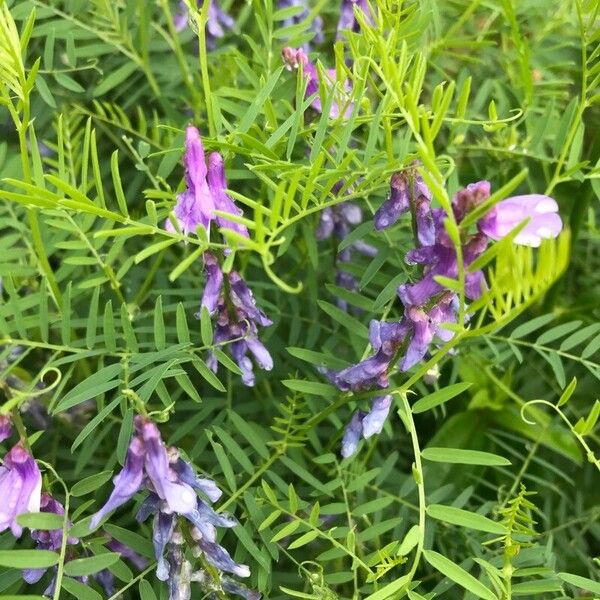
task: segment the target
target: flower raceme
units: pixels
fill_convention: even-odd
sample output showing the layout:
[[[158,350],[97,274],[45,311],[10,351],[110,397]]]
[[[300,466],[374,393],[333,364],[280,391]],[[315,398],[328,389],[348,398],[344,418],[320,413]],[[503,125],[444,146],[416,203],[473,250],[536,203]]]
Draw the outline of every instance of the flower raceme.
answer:
[[[342,391],[353,391],[387,387],[389,372],[397,360],[401,371],[406,371],[418,364],[427,356],[433,343],[445,343],[452,339],[453,331],[446,326],[457,321],[460,300],[457,293],[444,287],[436,278],[440,276],[455,280],[458,276],[458,259],[456,249],[445,228],[446,212],[440,208],[431,208],[431,194],[415,169],[392,175],[389,197],[374,215],[375,228],[379,230],[392,226],[406,211],[412,213],[415,230],[416,247],[408,252],[405,258],[407,264],[421,265],[422,270],[418,282],[401,284],[396,292],[404,307],[403,317],[397,322],[372,321],[370,327],[370,343],[374,353],[366,359],[341,371],[325,371],[328,378]],[[512,197],[500,202],[477,222],[477,233],[461,232],[461,251],[464,268],[468,267],[486,250],[488,239],[499,240],[525,220],[526,224],[514,239],[514,243],[538,247],[543,239],[556,237],[563,228],[556,201],[546,196],[533,194]],[[467,186],[456,194],[452,201],[452,214],[459,227],[464,217],[490,197],[490,182],[480,181]],[[350,456],[356,449],[363,430],[366,413],[357,411],[347,427],[342,444],[342,456]],[[475,300],[482,295],[487,285],[482,270],[465,273],[464,292],[466,299]]]
[[[212,480],[197,477],[192,466],[181,458],[176,448],[167,448],[155,423],[145,417],[135,416],[135,432],[130,443],[123,470],[114,478],[114,488],[105,505],[91,518],[90,529],[95,528],[106,515],[128,501],[139,491],[145,488],[149,493],[139,509],[136,519],[141,522],[154,514],[153,531],[153,541],[157,562],[157,578],[171,581],[178,576],[181,564],[170,564],[174,558],[168,552],[180,535],[177,515],[184,517],[191,528],[191,534],[197,538],[196,546],[207,562],[220,571],[227,572],[243,577],[249,576],[249,567],[235,563],[226,550],[216,542],[216,527],[234,527],[238,522],[231,516],[223,513],[218,515],[196,492],[200,491],[209,503],[219,499],[221,492]]]
[[[206,155],[199,132],[194,126],[188,126],[186,130],[185,149],[183,160],[185,171],[186,189],[177,196],[177,202],[173,210],[174,215],[181,231],[187,235],[194,233],[199,225],[209,233],[211,221],[215,221],[218,226],[235,232],[244,237],[248,237],[248,231],[245,226],[214,213],[215,209],[239,217],[242,213],[227,193],[227,184],[223,160],[218,151]],[[175,228],[168,218],[164,227],[171,232],[175,232]]]
[[[236,271],[232,271],[226,276],[228,285],[224,286],[224,275],[215,256],[207,251],[204,255],[206,283],[200,307],[205,307],[211,315],[216,315],[216,323],[213,344],[228,344],[231,353],[241,370],[243,383],[248,386],[253,386],[255,381],[252,362],[248,355],[249,352],[261,368],[268,371],[273,368],[273,361],[269,352],[258,338],[258,327],[267,327],[273,323],[257,306],[253,294],[242,277]],[[216,373],[218,362],[215,355],[211,353],[207,362],[208,366]]]

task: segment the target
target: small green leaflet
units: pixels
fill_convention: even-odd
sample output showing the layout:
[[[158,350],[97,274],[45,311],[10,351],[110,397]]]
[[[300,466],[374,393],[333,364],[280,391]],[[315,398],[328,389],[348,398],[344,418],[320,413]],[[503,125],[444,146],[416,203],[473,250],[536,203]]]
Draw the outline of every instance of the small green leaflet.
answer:
[[[421,454],[424,459],[435,462],[463,464],[493,466],[507,466],[511,464],[509,460],[501,456],[487,452],[454,448],[425,448]]]
[[[416,414],[427,411],[434,407],[444,403],[460,394],[471,386],[472,384],[468,382],[464,382],[451,385],[425,396],[416,402],[415,403],[412,408],[412,412]]]

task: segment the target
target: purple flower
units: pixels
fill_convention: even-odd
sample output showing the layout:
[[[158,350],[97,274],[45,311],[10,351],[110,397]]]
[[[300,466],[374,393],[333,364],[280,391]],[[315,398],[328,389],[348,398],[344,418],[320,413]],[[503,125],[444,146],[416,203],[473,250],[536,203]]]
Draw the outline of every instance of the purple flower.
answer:
[[[373,24],[373,20],[367,0],[342,0],[341,4],[340,15],[337,28],[337,39],[342,39],[344,31],[349,30],[357,33],[360,29],[360,25],[355,13],[355,7],[362,12],[367,23]]]
[[[388,395],[374,398],[369,413],[359,410],[354,413],[351,420],[345,430],[341,447],[341,455],[345,458],[352,456],[356,451],[361,437],[367,439],[381,432],[390,410],[392,399],[392,395]]]
[[[341,454],[345,459],[351,456],[356,452],[363,430],[362,422],[366,414],[362,411],[356,411],[346,428],[343,436],[341,450]]]
[[[63,533],[62,528],[51,530],[32,530],[31,537],[36,543],[37,549],[56,551],[60,550],[62,546]],[[60,516],[64,516],[64,508],[60,502],[55,499],[48,493],[42,493],[40,501],[40,512],[56,514]],[[37,569],[25,569],[22,574],[26,583],[33,584],[40,580],[47,570],[43,568]],[[79,540],[73,537],[69,537],[66,542],[71,545],[77,544]]]
[[[21,514],[40,511],[42,477],[36,462],[28,451],[20,441],[6,454],[3,464],[0,468],[0,497],[2,501],[0,505],[0,533],[10,527],[14,537],[20,537],[22,533],[22,528],[16,521],[16,517]]]
[[[457,192],[452,201],[453,211],[455,217],[458,223],[471,211],[489,198],[491,190],[491,186],[489,181],[483,180],[481,181],[469,184],[464,188]]]
[[[308,0],[279,0],[278,5],[278,10],[294,7],[301,9],[295,14],[282,20],[281,23],[284,28],[290,27],[305,22],[309,15],[309,7]],[[313,40],[317,43],[322,43],[324,39],[323,28],[323,20],[321,16],[317,14],[310,24],[309,31],[314,34]],[[310,48],[308,41],[302,47],[305,52],[308,52]]]
[[[390,193],[386,201],[379,207],[374,216],[374,224],[376,230],[382,230],[392,225],[399,219],[401,215],[409,211],[410,207],[410,199],[409,180],[404,172],[397,172],[392,175],[390,182]]]
[[[8,438],[9,438],[12,432],[12,428],[10,416],[6,415],[0,415],[0,443]]]
[[[337,372],[331,371],[325,371],[325,374],[332,383],[342,391],[351,391],[366,390],[376,387],[385,388],[388,384],[388,372],[393,355],[386,353],[382,348],[372,356],[356,364]]]
[[[90,524],[90,529],[94,529],[106,515],[114,510],[128,501],[140,490],[143,480],[143,470],[145,459],[145,447],[143,442],[139,437],[134,436],[131,441],[126,456],[124,468],[113,480],[114,488],[106,503],[92,518]]]
[[[312,108],[318,112],[323,112],[323,100],[319,93],[319,88],[320,80],[317,68],[310,60],[302,48],[296,49],[285,47],[282,51],[283,59],[289,70],[298,69],[302,64],[303,75],[307,82],[305,98],[309,98],[314,94],[318,94],[313,100],[311,104]],[[342,90],[338,88],[334,91],[337,73],[335,69],[327,69],[325,72],[325,81],[322,82],[327,93],[335,93],[335,97],[331,105],[329,117],[335,119],[341,116],[345,119],[349,118],[353,111],[353,104],[351,100],[352,85],[345,79],[341,84]]]
[[[204,268],[206,275],[206,282],[201,302],[201,307],[206,307],[211,315],[216,312],[221,295],[223,286],[223,274],[215,256],[208,252],[204,252]]]
[[[219,211],[228,213],[232,215],[239,216],[243,214],[242,210],[236,206],[234,202],[226,192],[227,186],[223,160],[221,156],[218,152],[212,152],[208,157],[208,172],[207,174],[208,186],[214,198],[214,208]],[[220,215],[216,215],[216,221],[220,227],[234,231],[240,235],[245,237],[249,237],[248,229],[245,225],[232,221]]]
[[[375,397],[372,404],[371,409],[365,416],[362,421],[363,431],[363,436],[366,440],[375,434],[379,434],[382,430],[389,413],[392,401],[392,395],[385,395],[387,396]]]
[[[207,275],[207,282],[202,299],[202,306],[206,306],[211,313],[217,315],[213,341],[215,345],[227,344],[232,355],[242,372],[242,380],[245,385],[253,386],[255,381],[252,362],[247,353],[251,353],[256,363],[263,369],[271,370],[274,363],[269,352],[258,338],[258,326],[267,327],[273,323],[257,306],[253,294],[242,277],[235,270],[228,273],[228,299],[224,298],[223,274],[214,256],[205,252],[205,268]],[[207,361],[209,368],[216,372],[219,364],[212,353]]]
[[[214,199],[207,182],[207,168],[203,146],[198,130],[192,126],[187,126],[186,133],[185,151],[183,157],[183,162],[185,167],[186,189],[177,198],[177,202],[173,212],[183,233],[187,235],[195,232],[200,225],[208,231],[209,225],[212,218],[215,205]],[[164,227],[171,232],[176,231],[169,218]]]
[[[478,223],[479,231],[494,240],[498,240],[505,236],[523,221],[528,219],[527,225],[516,235],[513,241],[517,244],[534,247],[540,246],[542,240],[557,237],[561,231],[563,226],[562,221],[558,213],[558,204],[553,198],[539,194],[531,194],[511,197],[496,204]]]

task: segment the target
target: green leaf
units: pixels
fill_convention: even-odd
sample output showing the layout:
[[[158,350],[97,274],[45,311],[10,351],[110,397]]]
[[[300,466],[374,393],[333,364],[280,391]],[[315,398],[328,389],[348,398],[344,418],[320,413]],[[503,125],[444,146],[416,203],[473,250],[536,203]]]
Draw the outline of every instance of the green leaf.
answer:
[[[487,452],[454,448],[432,448],[424,448],[421,454],[424,459],[435,462],[463,464],[493,466],[508,466],[512,462],[501,456]]]
[[[140,600],[158,600],[152,586],[146,579],[142,579],[139,583]]]
[[[411,579],[408,575],[405,575],[386,585],[381,589],[366,597],[365,600],[385,600],[389,598],[393,595],[395,596],[403,587],[410,583]]]
[[[90,557],[77,559],[67,562],[64,567],[65,574],[74,577],[80,577],[90,575],[98,572],[111,566],[118,561],[120,556],[119,553],[113,552],[107,552]]]
[[[435,519],[463,527],[496,534],[501,535],[506,533],[506,528],[501,524],[493,521],[485,516],[455,507],[435,504],[427,506],[426,511],[429,516]]]
[[[281,66],[273,72],[250,106],[248,108],[239,124],[238,131],[241,133],[246,133],[254,122],[264,104],[271,93],[285,67]]]
[[[442,555],[432,550],[424,550],[423,555],[429,564],[445,576],[459,585],[477,596],[486,600],[498,600],[497,596],[483,584],[461,567]]]
[[[55,414],[64,411],[85,401],[94,398],[103,393],[119,386],[121,381],[114,378],[121,373],[122,365],[117,363],[105,367],[99,370],[87,378],[76,386],[65,395],[55,408],[53,412]]]
[[[113,471],[111,470],[107,470],[87,477],[75,483],[70,490],[71,496],[78,497],[86,495],[97,490],[106,482],[111,478]]]
[[[288,550],[295,549],[305,545],[309,543],[318,537],[319,531],[315,530],[311,530],[301,536],[295,540],[288,546]]]
[[[591,592],[595,595],[600,595],[600,583],[585,577],[577,575],[564,572],[557,573],[559,579],[569,584],[587,591]]]
[[[424,412],[449,400],[457,396],[469,388],[472,384],[468,382],[464,382],[451,385],[426,396],[417,401],[412,407],[412,412],[416,414]]]
[[[37,513],[27,513],[18,515],[16,519],[18,524],[23,527],[26,527],[30,529],[45,530],[51,530],[62,529],[63,525],[63,517],[57,514],[44,512],[39,512]]]
[[[83,584],[75,579],[68,577],[64,577],[62,581],[62,587],[74,597],[80,600],[102,600],[103,597],[97,592],[89,586]]]
[[[139,67],[134,61],[128,61],[117,69],[110,72],[107,77],[103,78],[99,85],[95,87],[93,94],[95,97],[99,97],[117,86],[123,82],[139,69]]]
[[[26,569],[49,568],[59,563],[59,554],[46,550],[28,550],[12,549],[10,550],[0,550],[0,566],[8,567],[18,569]]]

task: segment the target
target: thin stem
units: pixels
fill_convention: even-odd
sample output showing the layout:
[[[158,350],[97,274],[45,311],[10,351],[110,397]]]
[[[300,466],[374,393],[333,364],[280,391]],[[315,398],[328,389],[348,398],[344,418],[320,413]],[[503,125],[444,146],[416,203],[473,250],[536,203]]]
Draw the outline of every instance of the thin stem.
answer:
[[[420,448],[418,437],[414,422],[410,405],[408,402],[406,393],[401,393],[400,397],[402,401],[408,429],[412,444],[414,457],[414,473],[418,491],[419,511],[419,522],[420,535],[411,568],[408,574],[409,580],[412,581],[420,562],[423,551],[425,535],[426,499]]]

